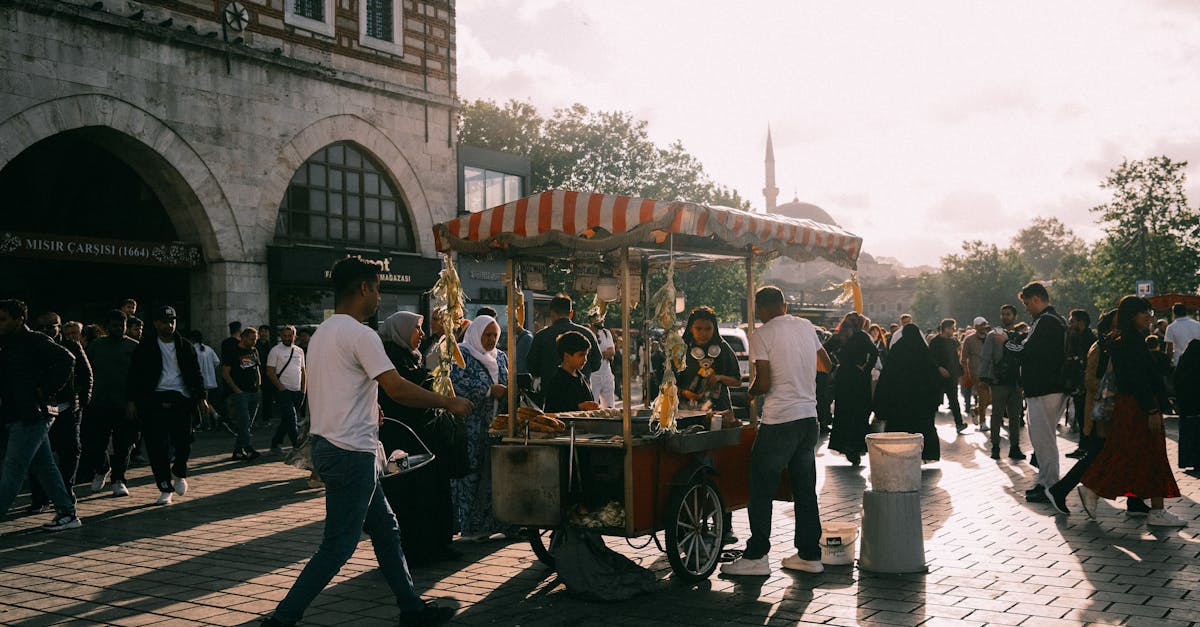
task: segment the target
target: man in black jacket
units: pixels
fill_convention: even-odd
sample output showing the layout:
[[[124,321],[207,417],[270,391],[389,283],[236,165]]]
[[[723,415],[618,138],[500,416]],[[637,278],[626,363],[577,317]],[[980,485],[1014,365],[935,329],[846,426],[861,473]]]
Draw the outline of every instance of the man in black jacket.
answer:
[[[56,312],[47,312],[38,316],[35,329],[48,336],[71,353],[75,360],[72,385],[64,386],[51,400],[52,410],[56,415],[48,432],[51,448],[68,494],[74,499],[73,487],[80,458],[80,428],[83,411],[91,401],[93,382],[93,373],[88,359],[80,343],[63,335],[61,318]],[[49,498],[36,477],[31,474],[30,483],[32,502],[30,508],[31,513],[49,509]]]
[[[1027,310],[1033,317],[1033,325],[1027,337],[1021,342],[1008,341],[1006,348],[1018,352],[1020,359],[1020,381],[1026,401],[1028,430],[1039,467],[1036,485],[1026,492],[1026,500],[1038,502],[1050,501],[1045,492],[1059,480],[1059,454],[1057,444],[1057,421],[1064,411],[1066,402],[1064,368],[1066,361],[1066,343],[1067,323],[1050,304],[1050,296],[1041,282],[1031,282],[1022,288],[1018,295]]]
[[[22,301],[10,299],[0,301],[0,457],[0,519],[12,504],[28,471],[32,471],[45,488],[56,511],[56,517],[42,527],[50,532],[81,527],[74,501],[69,495],[53,459],[48,435],[51,421],[50,405],[56,394],[70,382],[73,374],[74,360],[70,353],[45,335],[31,331],[26,327],[27,307]]]
[[[144,337],[133,354],[126,397],[130,417],[139,419],[155,479],[160,492],[157,504],[170,505],[174,494],[184,495],[187,490],[187,464],[190,454],[193,423],[197,411],[210,412],[198,359],[193,345],[176,332],[176,312],[171,306],[159,306],[153,312],[154,337]],[[174,451],[173,463],[169,454],[172,446]]]
[[[599,369],[601,359],[600,348],[592,331],[587,327],[572,322],[573,306],[571,298],[563,294],[559,294],[550,302],[551,324],[541,330],[534,336],[527,360],[528,371],[533,377],[542,379],[543,386],[559,366],[560,360],[556,346],[558,336],[568,331],[577,331],[587,338],[591,346],[585,367],[581,371],[586,378]]]
[[[929,342],[929,347],[937,364],[940,377],[940,385],[944,396],[948,398],[948,403],[956,425],[956,429],[960,434],[967,428],[963,419],[957,393],[958,383],[962,373],[960,343],[954,336],[957,322],[954,318],[943,319],[938,328],[938,333]]]

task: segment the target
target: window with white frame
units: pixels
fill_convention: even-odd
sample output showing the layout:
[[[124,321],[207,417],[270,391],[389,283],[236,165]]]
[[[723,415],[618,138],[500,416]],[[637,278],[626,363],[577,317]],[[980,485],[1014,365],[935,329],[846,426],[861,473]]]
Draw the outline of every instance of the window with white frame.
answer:
[[[502,204],[516,200],[521,197],[521,177],[477,167],[467,166],[463,169],[465,208],[468,212],[475,213]]]
[[[402,27],[402,8],[396,0],[360,0],[359,45],[399,56],[403,56]]]
[[[334,0],[285,0],[285,22],[299,28],[331,37],[334,37]]]

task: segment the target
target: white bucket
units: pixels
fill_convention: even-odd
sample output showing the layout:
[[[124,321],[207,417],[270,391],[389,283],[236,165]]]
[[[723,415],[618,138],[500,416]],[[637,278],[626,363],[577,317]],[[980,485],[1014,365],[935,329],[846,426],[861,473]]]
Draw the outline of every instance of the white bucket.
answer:
[[[921,478],[921,455],[923,448],[923,438],[922,434],[900,433],[873,433],[866,436],[872,490],[883,492],[915,492],[920,490]]]
[[[822,551],[821,562],[827,565],[841,565],[852,564],[855,559],[855,547],[859,532],[858,525],[854,523],[836,522],[824,522],[822,526],[822,532],[820,543]]]

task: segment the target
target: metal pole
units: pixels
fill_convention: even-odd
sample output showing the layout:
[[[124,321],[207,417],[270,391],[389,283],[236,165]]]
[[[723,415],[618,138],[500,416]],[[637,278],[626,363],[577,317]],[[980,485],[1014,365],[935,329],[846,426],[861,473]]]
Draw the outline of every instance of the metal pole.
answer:
[[[508,425],[508,437],[514,437],[517,418],[517,406],[518,392],[516,386],[517,375],[516,354],[516,339],[515,304],[516,300],[515,291],[516,278],[515,273],[516,265],[514,259],[509,256],[506,265],[508,279],[506,288],[507,294],[507,339],[506,346],[509,368],[507,406],[509,418]]]
[[[621,251],[621,308],[622,332],[627,350],[622,351],[622,381],[624,393],[622,395],[622,430],[624,446],[624,480],[625,524],[626,531],[631,535],[634,531],[633,488],[633,443],[631,423],[632,419],[632,403],[629,392],[631,377],[628,346],[630,335],[630,324],[631,280],[629,266],[629,247],[623,247]]]
[[[754,355],[751,349],[752,343],[749,339],[753,336],[755,323],[755,291],[754,268],[754,252],[751,247],[745,263],[746,274],[747,296],[746,308],[747,316],[747,326],[746,330],[748,362],[752,381],[755,376],[755,368]],[[757,399],[751,399],[748,404],[748,409],[750,413],[750,423],[752,427],[758,424]]]

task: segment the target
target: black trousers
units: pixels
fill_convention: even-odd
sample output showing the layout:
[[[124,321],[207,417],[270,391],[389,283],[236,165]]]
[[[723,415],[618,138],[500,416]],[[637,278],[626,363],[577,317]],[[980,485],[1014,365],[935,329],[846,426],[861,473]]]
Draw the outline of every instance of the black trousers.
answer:
[[[48,433],[51,449],[68,494],[74,499],[73,487],[81,455],[80,429],[81,412],[73,409],[61,413],[53,421]],[[30,472],[29,481],[33,505],[49,504],[49,498],[34,475]]]
[[[187,463],[189,459],[193,440],[193,422],[197,413],[196,401],[173,392],[156,392],[150,402],[139,404],[138,412],[143,438],[156,483],[161,492],[173,492],[172,476],[183,478],[187,477]],[[172,449],[174,453],[173,460],[171,456]]]
[[[949,406],[955,422],[956,426],[961,426],[964,424],[958,396],[958,386],[956,378],[947,378],[943,379],[942,386],[943,393],[947,398],[949,402]]]
[[[137,423],[128,419],[124,408],[112,408],[91,406],[84,414],[81,426],[82,452],[78,474],[80,482],[90,481],[93,477],[108,472],[111,465],[111,482],[124,482],[130,454],[139,436]],[[110,458],[107,452],[111,439],[113,452]]]

